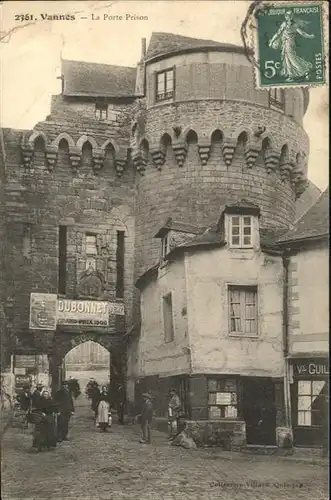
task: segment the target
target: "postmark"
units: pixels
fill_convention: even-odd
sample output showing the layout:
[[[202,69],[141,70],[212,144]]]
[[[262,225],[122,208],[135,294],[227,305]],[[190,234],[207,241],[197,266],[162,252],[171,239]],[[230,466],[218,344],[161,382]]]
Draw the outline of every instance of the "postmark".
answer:
[[[326,84],[327,74],[327,56],[325,44],[324,15],[324,5],[319,2],[288,2],[284,3],[274,2],[276,3],[261,2],[253,14],[256,26],[254,41],[256,83],[258,88],[309,86],[318,86]]]

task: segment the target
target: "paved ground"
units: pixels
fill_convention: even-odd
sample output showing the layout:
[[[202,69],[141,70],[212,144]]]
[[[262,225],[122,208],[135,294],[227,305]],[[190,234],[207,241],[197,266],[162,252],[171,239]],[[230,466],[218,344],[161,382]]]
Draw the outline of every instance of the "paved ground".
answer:
[[[328,468],[315,463],[303,462],[272,456],[254,456],[208,450],[187,450],[169,446],[165,434],[154,432],[152,445],[139,444],[139,427],[114,425],[108,434],[101,434],[94,426],[90,411],[86,406],[78,407],[71,424],[70,441],[60,444],[55,451],[38,453],[31,450],[31,435],[16,428],[8,429],[3,439],[2,452],[3,463],[2,474],[2,500],[31,499],[44,500],[48,499],[111,500],[131,499],[136,500],[210,500],[214,499],[229,500],[275,500],[328,499]]]

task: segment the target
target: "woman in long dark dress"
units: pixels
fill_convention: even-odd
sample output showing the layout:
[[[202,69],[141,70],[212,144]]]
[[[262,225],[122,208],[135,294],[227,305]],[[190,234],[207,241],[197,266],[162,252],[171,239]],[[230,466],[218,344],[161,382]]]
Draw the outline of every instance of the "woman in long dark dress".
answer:
[[[53,402],[49,391],[44,391],[41,397],[40,405],[37,411],[35,411],[34,419],[35,425],[33,442],[38,451],[42,451],[44,449],[50,450],[55,448],[57,443],[56,434],[55,417],[56,411],[56,407]]]
[[[100,393],[98,400],[97,415],[96,421],[98,428],[99,426],[100,431],[106,432],[109,426],[109,416],[110,406],[109,397],[109,393],[106,386],[103,386]]]

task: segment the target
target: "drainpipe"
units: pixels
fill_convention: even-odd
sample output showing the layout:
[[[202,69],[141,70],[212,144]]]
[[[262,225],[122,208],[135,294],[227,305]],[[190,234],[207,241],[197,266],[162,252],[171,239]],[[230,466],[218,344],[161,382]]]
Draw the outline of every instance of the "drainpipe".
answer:
[[[283,344],[284,368],[284,392],[285,414],[285,423],[287,428],[292,428],[291,407],[290,380],[290,374],[288,358],[289,350],[289,307],[288,309],[289,295],[288,291],[289,287],[289,249],[285,249],[282,257],[283,263]]]
[[[187,331],[187,344],[186,351],[189,357],[189,382],[188,380],[189,387],[188,408],[189,416],[190,420],[192,416],[192,399],[191,382],[191,378],[194,372],[194,353],[192,347],[191,336],[191,332],[190,313],[188,304],[189,300],[189,294],[188,273],[187,252],[184,252],[184,268],[185,282],[186,304]]]

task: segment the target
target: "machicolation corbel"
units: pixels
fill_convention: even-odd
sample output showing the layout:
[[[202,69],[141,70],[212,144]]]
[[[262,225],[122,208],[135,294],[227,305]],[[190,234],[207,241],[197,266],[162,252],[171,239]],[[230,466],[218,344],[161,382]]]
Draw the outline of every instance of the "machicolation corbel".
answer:
[[[21,147],[23,162],[23,166],[27,169],[29,169],[31,166],[34,152],[33,148],[29,145],[22,145]]]
[[[58,148],[50,146],[48,146],[46,150],[46,164],[49,171],[52,172],[56,164],[58,155]]]
[[[260,140],[256,138],[255,139],[249,140],[248,140],[245,146],[245,155],[246,163],[248,168],[252,168],[255,164],[257,158],[261,150],[262,144]]]
[[[165,162],[165,157],[166,155],[165,148],[161,146],[153,148],[150,151],[151,156],[154,164],[158,170],[162,170],[161,169]]]
[[[142,175],[144,175],[146,168],[147,163],[147,159],[143,153],[141,152],[143,151],[138,150],[133,154],[132,158],[134,165],[138,172]]]
[[[270,173],[276,170],[279,165],[280,153],[273,149],[267,149],[264,153],[264,163],[267,170],[267,173]]]
[[[187,152],[187,146],[186,141],[183,140],[179,141],[174,141],[173,144],[173,151],[174,151],[177,162],[180,167],[183,166],[186,158]]]
[[[223,144],[222,147],[222,151],[223,159],[225,163],[228,167],[231,165],[235,150],[237,142],[236,139],[228,138],[226,139],[225,139]]]
[[[211,145],[209,140],[205,139],[206,140],[200,140],[198,144],[198,149],[201,162],[203,166],[207,164],[208,160],[210,155]]]
[[[80,166],[81,158],[81,151],[77,148],[72,148],[69,152],[69,156],[72,168],[74,172],[77,172]]]
[[[93,150],[93,170],[96,175],[98,174],[103,167],[104,161],[104,153],[102,150],[98,149],[99,150]]]
[[[293,165],[289,159],[287,159],[281,164],[280,165],[280,172],[281,180],[284,181],[290,178],[290,176],[294,166]]]

